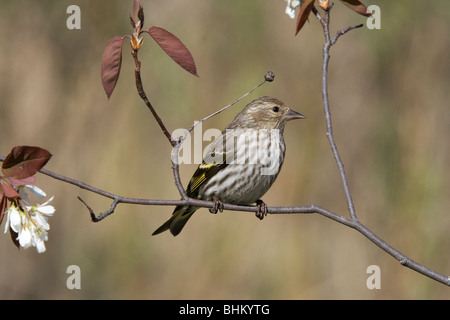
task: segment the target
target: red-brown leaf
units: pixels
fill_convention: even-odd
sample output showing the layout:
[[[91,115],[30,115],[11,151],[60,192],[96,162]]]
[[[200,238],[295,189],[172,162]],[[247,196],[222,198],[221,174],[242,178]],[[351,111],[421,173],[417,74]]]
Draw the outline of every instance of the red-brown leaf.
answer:
[[[6,157],[4,161],[2,166],[2,170],[3,174],[7,177],[11,177],[17,179],[24,179],[34,175],[40,169],[48,162],[52,155],[46,150],[38,147],[26,146],[15,146],[12,150]]]
[[[31,176],[24,179],[17,179],[10,177],[7,178],[13,187],[18,187],[26,185],[34,185],[36,180],[36,178],[35,176]]]
[[[371,13],[367,11],[367,7],[358,0],[340,0],[346,5],[353,10],[358,13],[364,16],[366,16],[368,17],[372,15]]]
[[[296,29],[296,34],[295,32],[296,36],[307,20],[314,6],[314,4],[315,0],[307,0],[302,4],[297,20]]]
[[[4,213],[7,207],[7,198],[4,196],[0,194],[1,197],[0,202],[0,225],[1,225],[4,215]]]
[[[109,99],[114,89],[116,84],[119,77],[122,59],[122,48],[123,38],[119,36],[116,36],[109,41],[105,49],[102,57],[101,74],[102,84],[106,94]]]
[[[153,26],[146,31],[158,44],[174,61],[184,69],[193,75],[198,76],[195,63],[193,58],[191,54],[184,44],[174,35],[166,30],[162,28]]]
[[[18,198],[19,196],[18,192],[11,186],[4,181],[2,180],[0,180],[0,195],[5,196],[10,199]]]

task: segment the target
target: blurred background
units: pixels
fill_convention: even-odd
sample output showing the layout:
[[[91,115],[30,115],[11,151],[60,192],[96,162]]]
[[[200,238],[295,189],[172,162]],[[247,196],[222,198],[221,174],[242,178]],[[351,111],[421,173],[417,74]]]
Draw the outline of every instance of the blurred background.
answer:
[[[450,299],[450,288],[404,267],[357,232],[317,214],[305,215],[270,215],[261,222],[250,213],[228,212],[211,215],[206,208],[198,211],[176,239],[169,232],[152,238],[151,233],[170,216],[174,207],[120,205],[111,217],[93,224],[86,209],[76,196],[81,196],[98,213],[108,210],[111,201],[38,173],[37,185],[55,197],[56,214],[51,218],[47,252],[39,255],[33,248],[17,250],[6,233],[0,237],[0,299]],[[450,3],[444,0],[363,1],[366,5],[375,4],[381,8],[381,30],[362,28],[344,35],[332,49],[329,71],[329,92],[335,136],[347,173],[359,220],[384,240],[411,258],[445,275],[450,273],[450,142],[450,63]],[[131,33],[129,18],[133,1],[114,0],[38,1],[0,1],[0,154],[4,156],[16,145],[34,145],[47,149],[54,155],[45,168],[122,196],[158,199],[178,199],[170,164],[171,148],[136,91],[130,45],[124,41],[122,70],[115,90],[108,102],[99,79],[103,48],[112,37]],[[193,122],[227,105],[262,81],[267,70],[274,71],[276,78],[239,103],[203,124],[203,129],[225,127],[248,102],[261,95],[274,95],[309,119],[288,123],[285,133],[287,148],[286,161],[276,183],[263,199],[269,206],[319,205],[348,217],[347,208],[337,169],[327,140],[321,93],[321,76],[323,36],[321,26],[313,15],[296,37],[294,21],[285,14],[286,1],[143,0],[146,27],[161,26],[179,37],[194,56],[200,78],[191,76],[172,61],[147,34],[140,54],[145,91],[170,131],[191,126]],[[345,27],[366,22],[366,18],[351,11],[337,0],[332,13],[332,34]],[[73,3],[81,8],[81,30],[68,30],[66,8]],[[66,267],[77,264],[81,270],[81,290],[68,290]],[[378,265],[381,271],[381,290],[367,289],[367,266]],[[181,172],[184,186],[195,169],[195,165],[182,165]]]

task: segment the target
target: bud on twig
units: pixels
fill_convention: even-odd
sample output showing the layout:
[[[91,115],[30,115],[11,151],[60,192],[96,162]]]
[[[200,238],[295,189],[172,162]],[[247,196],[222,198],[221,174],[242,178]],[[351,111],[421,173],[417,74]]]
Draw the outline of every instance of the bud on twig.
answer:
[[[265,81],[272,82],[274,80],[275,76],[275,75],[272,71],[268,71],[265,75],[264,77]]]

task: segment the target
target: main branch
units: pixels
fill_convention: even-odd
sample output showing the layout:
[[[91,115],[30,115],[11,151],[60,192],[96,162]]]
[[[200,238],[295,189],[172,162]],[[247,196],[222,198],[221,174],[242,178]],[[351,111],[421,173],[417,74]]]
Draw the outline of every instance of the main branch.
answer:
[[[327,218],[357,230],[366,237],[382,249],[393,256],[404,265],[450,287],[450,278],[434,271],[416,262],[392,247],[359,222],[349,219],[329,210],[314,204],[307,206],[283,207],[268,207],[268,213],[273,214],[306,214],[317,213]],[[85,205],[88,209],[93,222],[99,222],[114,212],[115,208],[120,204],[151,205],[167,206],[186,205],[202,208],[213,208],[214,202],[199,200],[186,197],[186,199],[178,200],[149,199],[124,197],[99,189],[81,181],[58,174],[46,169],[41,169],[39,172],[52,178],[78,187],[88,191],[113,200],[109,210],[96,215],[83,199],[79,198]],[[257,207],[250,205],[233,205],[224,203],[223,208],[230,211],[252,212],[257,213]],[[0,161],[4,161],[5,157],[0,156]]]

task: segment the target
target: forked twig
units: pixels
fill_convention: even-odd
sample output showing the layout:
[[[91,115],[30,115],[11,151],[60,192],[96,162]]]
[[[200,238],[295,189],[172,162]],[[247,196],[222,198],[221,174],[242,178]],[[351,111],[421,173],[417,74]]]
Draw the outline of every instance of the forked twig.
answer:
[[[329,26],[330,20],[330,12],[333,6],[332,3],[325,11],[325,17],[321,16],[317,9],[313,8],[313,12],[322,25],[325,38],[325,42],[323,48],[322,88],[322,90],[327,131],[326,134],[341,177],[341,182],[343,186],[349,212],[351,220],[345,219],[333,219],[336,221],[353,228],[358,231],[386,252],[398,260],[402,265],[418,272],[444,284],[450,287],[450,277],[441,274],[422,265],[411,259],[391,246],[386,242],[380,238],[358,220],[356,214],[344,166],[334,139],[332,125],[332,121],[328,95],[328,66],[330,58],[330,47],[335,44],[340,37],[353,29],[359,28],[363,25],[359,25],[345,28],[337,32],[335,36],[331,39]],[[325,214],[316,207],[316,213]]]

